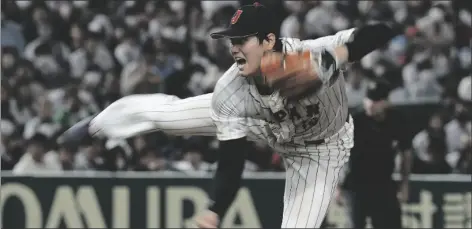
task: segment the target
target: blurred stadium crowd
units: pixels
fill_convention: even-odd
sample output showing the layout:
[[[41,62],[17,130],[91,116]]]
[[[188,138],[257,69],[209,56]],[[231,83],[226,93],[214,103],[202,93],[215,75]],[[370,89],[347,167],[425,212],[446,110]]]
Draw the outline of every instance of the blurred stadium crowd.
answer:
[[[1,64],[2,68],[1,95],[1,170],[12,170],[18,174],[48,170],[52,171],[73,170],[97,170],[114,171],[123,170],[146,171],[173,170],[185,172],[205,172],[213,170],[218,143],[214,138],[168,136],[162,133],[151,133],[124,141],[106,140],[93,140],[76,149],[56,144],[56,138],[60,133],[81,119],[96,113],[114,101],[126,95],[145,93],[164,93],[176,95],[182,98],[210,92],[218,79],[233,62],[226,41],[210,39],[208,34],[225,26],[239,4],[250,4],[254,1],[41,1],[19,1],[3,0],[1,12]],[[442,108],[432,115],[428,126],[411,140],[416,157],[413,173],[466,173],[471,171],[471,126],[470,115],[471,93],[471,12],[465,9],[465,1],[299,1],[261,0],[262,4],[274,8],[280,19],[280,34],[285,37],[312,38],[333,34],[337,31],[375,21],[395,21],[404,25],[405,33],[397,37],[387,46],[369,55],[346,74],[348,95],[351,109],[361,105],[370,78],[381,77],[388,79],[392,86],[390,100],[396,104],[433,102],[443,104]],[[277,155],[265,146],[254,145],[246,167],[246,171],[283,171],[283,165]]]

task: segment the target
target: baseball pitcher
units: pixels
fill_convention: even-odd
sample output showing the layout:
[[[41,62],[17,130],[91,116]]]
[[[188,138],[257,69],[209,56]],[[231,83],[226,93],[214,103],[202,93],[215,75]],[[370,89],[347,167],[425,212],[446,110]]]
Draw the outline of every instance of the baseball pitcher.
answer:
[[[348,160],[350,150],[353,146],[353,122],[349,115],[344,78],[342,74],[345,65],[350,62],[357,61],[375,49],[386,44],[397,33],[388,24],[375,24],[338,32],[334,35],[312,40],[276,37],[278,29],[271,11],[258,3],[251,5],[242,6],[233,16],[227,29],[211,35],[213,39],[228,38],[231,43],[231,51],[236,63],[229,68],[219,80],[213,93],[184,99],[164,94],[127,96],[117,101],[95,117],[79,123],[64,133],[61,140],[67,142],[77,141],[87,135],[125,138],[151,131],[161,131],[177,135],[199,135],[218,136],[221,152],[215,177],[215,191],[212,203],[207,212],[196,220],[200,228],[217,228],[219,221],[231,204],[240,186],[242,172],[246,155],[246,140],[266,143],[283,156],[286,169],[286,179],[282,228],[318,228],[322,223],[337,183],[340,171]]]

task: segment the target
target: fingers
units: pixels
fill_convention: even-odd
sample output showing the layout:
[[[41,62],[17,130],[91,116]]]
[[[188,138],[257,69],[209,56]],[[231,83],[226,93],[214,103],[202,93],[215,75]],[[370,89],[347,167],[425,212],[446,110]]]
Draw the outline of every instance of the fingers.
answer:
[[[218,215],[216,215],[216,213],[209,211],[207,212],[206,212],[195,220],[198,228],[217,228],[219,221]]]
[[[197,220],[197,227],[200,228],[217,228],[216,225],[217,224],[213,224],[209,222],[205,221],[202,220],[202,221]]]

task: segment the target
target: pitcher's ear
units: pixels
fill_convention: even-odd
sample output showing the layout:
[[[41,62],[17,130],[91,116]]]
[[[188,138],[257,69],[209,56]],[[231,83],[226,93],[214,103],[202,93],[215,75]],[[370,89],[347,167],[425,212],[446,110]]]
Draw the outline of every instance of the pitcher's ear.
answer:
[[[263,41],[264,49],[267,50],[273,50],[275,46],[276,40],[277,39],[275,35],[276,34],[270,33],[265,37],[265,39]]]

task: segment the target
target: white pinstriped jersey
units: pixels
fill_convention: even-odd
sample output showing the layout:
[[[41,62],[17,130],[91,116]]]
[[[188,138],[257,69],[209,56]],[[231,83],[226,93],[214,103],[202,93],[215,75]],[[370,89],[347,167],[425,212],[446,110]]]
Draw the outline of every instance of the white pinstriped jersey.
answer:
[[[312,146],[310,142],[323,139],[327,142],[333,140],[346,122],[348,115],[348,108],[344,77],[341,70],[330,76],[321,76],[328,78],[320,91],[309,95],[297,101],[289,101],[276,91],[269,95],[262,95],[258,92],[253,77],[241,77],[235,64],[221,77],[216,86],[213,94],[211,108],[211,116],[217,127],[217,136],[219,140],[228,140],[246,137],[250,140],[265,142],[281,152],[290,152],[305,151]],[[326,47],[337,47],[348,41],[354,29],[350,29],[338,32],[334,35],[311,40],[301,40],[289,38],[282,38],[283,52],[288,52],[306,49],[316,52]]]
[[[126,138],[140,134],[159,130],[176,135],[191,135],[216,136],[221,140],[229,140],[247,136],[249,140],[269,144],[276,152],[281,153],[286,170],[286,176],[282,228],[318,228],[323,220],[327,210],[342,168],[347,161],[353,144],[353,122],[351,117],[347,123],[348,113],[344,79],[342,75],[320,76],[326,84],[320,91],[297,101],[288,101],[276,92],[267,96],[261,95],[255,87],[254,78],[240,77],[236,66],[232,66],[220,79],[213,93],[184,99],[162,94],[134,95],[122,98],[109,106],[92,120],[88,131],[93,135],[103,135],[113,139]],[[327,46],[338,46],[347,41],[352,33],[353,29],[339,32],[335,35],[312,40],[283,39],[284,52],[305,48],[316,52]],[[324,144],[314,144],[309,141],[324,139]]]

